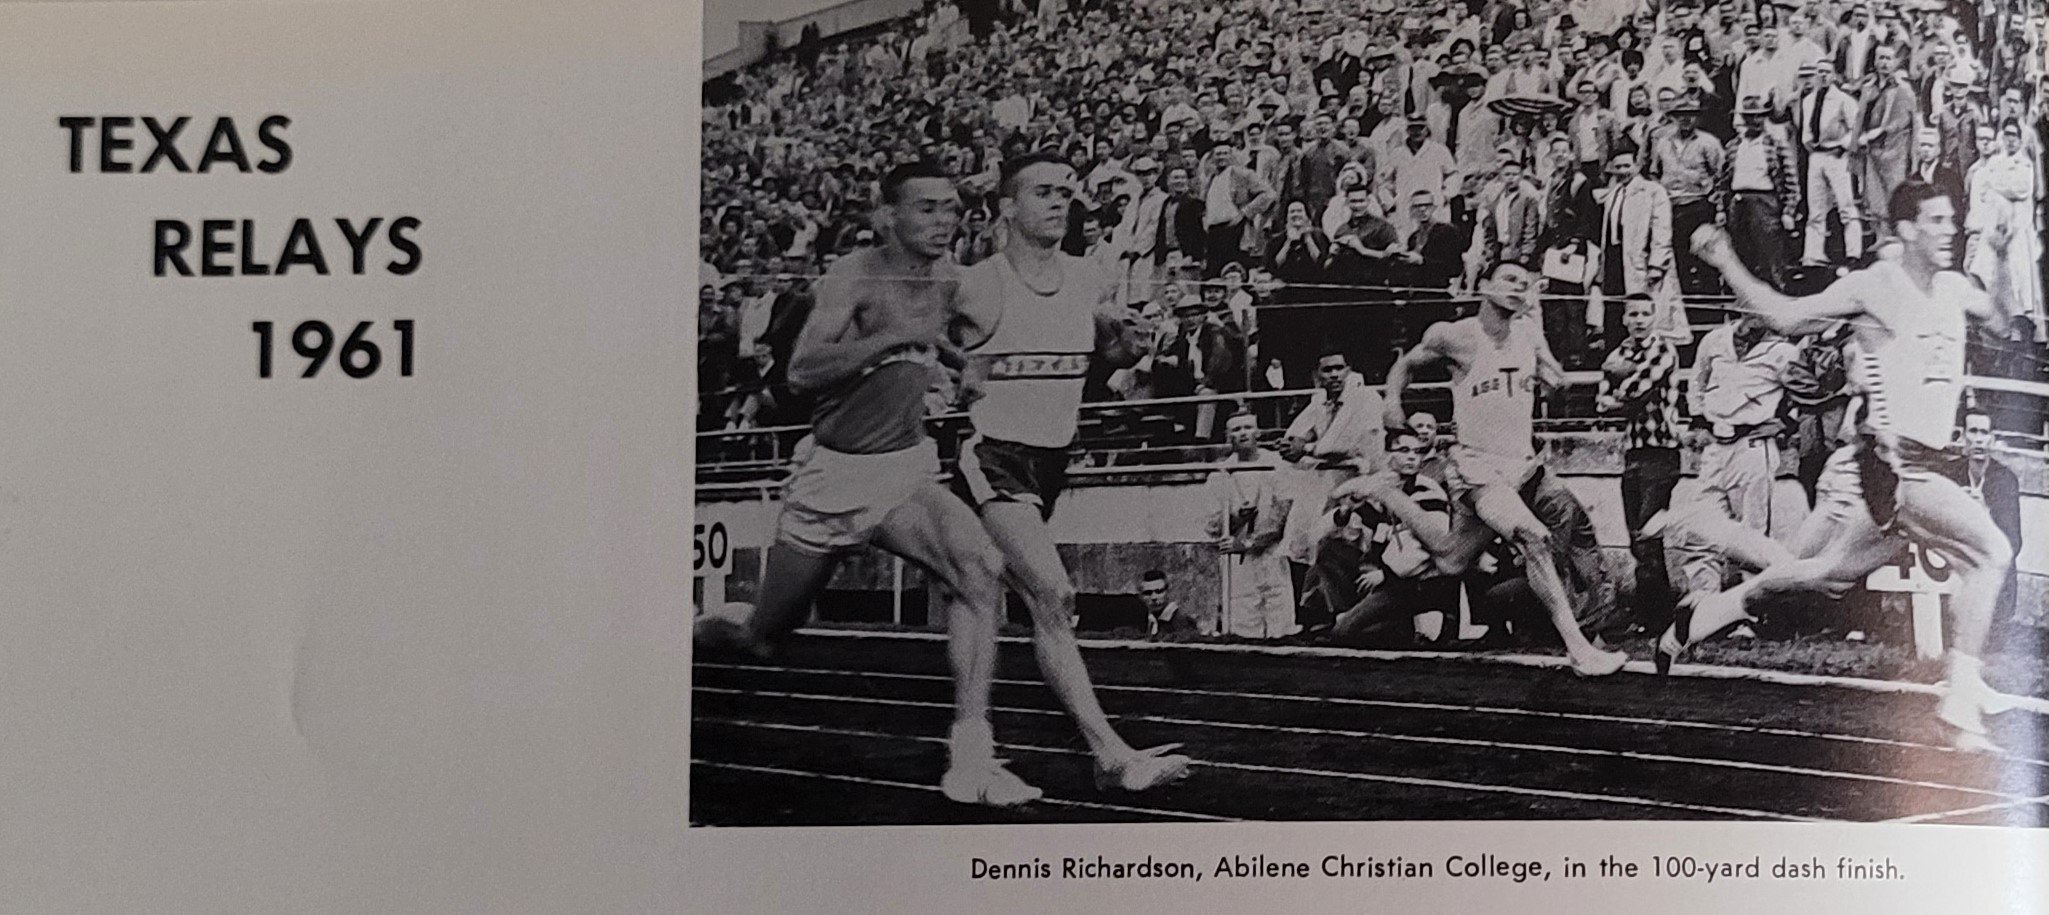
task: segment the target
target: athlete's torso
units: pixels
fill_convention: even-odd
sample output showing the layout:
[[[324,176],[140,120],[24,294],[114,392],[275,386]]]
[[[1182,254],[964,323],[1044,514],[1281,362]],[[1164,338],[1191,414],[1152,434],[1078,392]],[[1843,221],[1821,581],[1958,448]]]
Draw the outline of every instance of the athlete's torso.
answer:
[[[1861,355],[1856,364],[1867,399],[1868,424],[1935,449],[1946,447],[1953,439],[1962,387],[1967,301],[1985,294],[1961,274],[1953,272],[1936,273],[1932,293],[1923,293],[1900,268],[1883,262],[1868,271],[1873,274],[1864,287],[1864,307],[1875,326],[1860,326],[1857,335]]]
[[[1535,456],[1532,442],[1534,395],[1537,383],[1537,328],[1533,320],[1519,317],[1511,320],[1506,338],[1497,341],[1486,333],[1478,318],[1466,318],[1448,328],[1454,336],[1458,363],[1452,383],[1453,411],[1459,444],[1478,451],[1506,457],[1527,458]]]
[[[1022,281],[1007,255],[999,254],[962,271],[963,312],[989,314],[989,298],[995,299],[997,316],[992,336],[971,354],[988,365],[980,396],[968,409],[976,431],[988,438],[1047,448],[1064,448],[1075,440],[1083,388],[1096,342],[1095,311],[1104,289],[1100,271],[1088,260],[1058,253],[1060,287],[1049,295],[1036,292]]]
[[[819,393],[813,413],[813,435],[821,446],[845,453],[868,454],[896,451],[914,446],[924,439],[925,397],[936,379],[937,365],[935,345],[890,353],[855,377]],[[942,332],[959,274],[948,264],[936,264],[929,279],[887,276],[876,255],[864,250],[835,264],[827,280],[848,283],[856,300],[855,336],[871,332],[876,319],[865,316],[888,310],[892,320],[929,321],[934,329],[934,345]]]

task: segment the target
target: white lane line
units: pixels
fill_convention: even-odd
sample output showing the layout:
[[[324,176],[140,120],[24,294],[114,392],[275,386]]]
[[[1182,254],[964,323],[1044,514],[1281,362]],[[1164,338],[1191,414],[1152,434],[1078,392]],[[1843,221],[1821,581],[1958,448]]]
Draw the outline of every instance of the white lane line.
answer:
[[[1193,766],[1271,774],[1306,776],[1471,792],[1494,793],[1629,806],[1650,807],[1696,813],[1712,813],[1750,818],[1807,822],[1827,822],[1821,819],[1759,810],[1672,802],[1629,796],[1605,795],[1559,790],[1343,771],[1196,760]],[[723,724],[871,738],[944,743],[942,739],[852,729],[727,719],[708,719]],[[1086,756],[1088,752],[1067,748],[1004,743],[998,749],[1068,755]]]
[[[2030,798],[2019,798],[2003,802],[1987,804],[1966,808],[1913,815],[1891,819],[1882,822],[1900,824],[1929,823],[1952,818],[2035,804],[2049,805],[2049,794]]]
[[[809,770],[694,759],[692,765],[718,769],[835,781],[872,786],[879,786],[933,793],[942,793],[937,786]],[[1067,807],[1118,812],[1159,817],[1218,822],[1236,822],[1230,818],[1182,811],[1147,808],[1045,797],[1035,803]],[[734,720],[721,723],[745,726],[761,726],[762,723]],[[818,733],[834,733],[821,729]]]
[[[2010,800],[2019,796],[1962,786],[1851,772],[1729,760],[1552,745],[1388,733],[1381,732],[1237,722],[1150,715],[1122,716],[1127,720],[1192,727],[1278,732],[1314,736],[1470,747],[1635,760],[1860,781],[1939,790]],[[914,700],[700,687],[714,694],[875,705],[951,709],[951,703]],[[992,706],[994,712],[1062,717],[1063,711]]]
[[[1563,656],[1530,654],[1479,654],[1451,652],[1377,650],[1326,646],[1272,645],[1225,643],[1162,642],[1125,639],[1077,639],[1082,648],[1145,651],[1186,651],[1290,657],[1348,658],[1371,660],[1428,660],[1563,669],[1568,663]],[[1744,680],[1795,686],[1828,686],[1883,693],[1914,694],[1941,697],[1946,691],[1943,686],[1899,681],[1797,673],[1749,668],[1696,664],[1676,664],[1670,669],[1673,677]],[[830,638],[944,641],[945,633],[929,632],[803,628],[801,634]],[[2049,716],[2049,699],[2005,694],[2000,697],[2008,707]],[[1655,675],[1655,667],[1648,661],[1631,661],[1623,669],[1631,673]],[[1026,636],[1000,636],[999,642],[1030,643]]]
[[[1456,712],[1691,729],[1824,740],[1915,749],[1951,754],[1959,752],[1954,747],[1893,739],[1782,728],[1684,720],[1454,704],[1268,693],[1097,683],[1098,690],[1184,695],[1412,710]],[[765,665],[742,665],[702,662],[698,665],[710,669],[950,682],[950,676]],[[2000,751],[1999,758],[2049,769],[2049,761]],[[1042,686],[1041,680],[996,679],[997,685]]]

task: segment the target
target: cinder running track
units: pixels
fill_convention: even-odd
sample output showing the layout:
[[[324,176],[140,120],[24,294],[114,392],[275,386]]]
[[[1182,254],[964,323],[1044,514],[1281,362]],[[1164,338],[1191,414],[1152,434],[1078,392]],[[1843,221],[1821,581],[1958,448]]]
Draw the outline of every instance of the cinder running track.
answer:
[[[937,793],[952,695],[943,646],[937,637],[800,635],[769,662],[700,659],[694,667],[691,821],[716,826],[1241,820],[1662,819],[1889,821],[2049,827],[2049,721],[2030,711],[2009,712],[1996,721],[2005,757],[1967,756],[1950,750],[1932,725],[1933,696],[1832,686],[1624,674],[1598,681],[1580,680],[1564,669],[1478,662],[1465,656],[1401,659],[1275,655],[1158,645],[1085,650],[1100,696],[1120,731],[1137,746],[1179,742],[1199,763],[1183,783],[1139,796],[1096,791],[1085,746],[1038,676],[1027,643],[1005,640],[998,668],[995,725],[1001,753],[1020,776],[1046,790],[1046,800],[1014,812],[956,805]]]

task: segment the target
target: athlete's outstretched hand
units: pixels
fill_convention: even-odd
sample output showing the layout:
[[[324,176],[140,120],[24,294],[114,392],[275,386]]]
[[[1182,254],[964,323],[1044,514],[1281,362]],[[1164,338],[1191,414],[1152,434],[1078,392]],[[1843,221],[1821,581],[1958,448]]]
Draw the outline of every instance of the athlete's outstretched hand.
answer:
[[[1690,241],[1693,252],[1705,262],[1719,270],[1724,268],[1734,256],[1729,235],[1723,227],[1711,225],[1703,225],[1692,234]]]
[[[1386,429],[1392,431],[1408,430],[1408,420],[1402,404],[1394,400],[1390,400],[1385,406],[1383,412],[1383,424]]]

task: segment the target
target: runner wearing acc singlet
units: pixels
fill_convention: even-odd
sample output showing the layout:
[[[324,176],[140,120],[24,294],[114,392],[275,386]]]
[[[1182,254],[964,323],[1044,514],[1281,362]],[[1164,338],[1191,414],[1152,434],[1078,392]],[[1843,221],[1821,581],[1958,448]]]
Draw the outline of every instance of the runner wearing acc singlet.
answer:
[[[1445,363],[1451,370],[1456,437],[1450,475],[1458,512],[1453,522],[1449,548],[1437,564],[1445,574],[1461,574],[1498,535],[1513,547],[1563,643],[1574,672],[1583,676],[1604,676],[1618,672],[1627,661],[1626,653],[1597,649],[1581,630],[1561,568],[1562,550],[1549,525],[1534,512],[1532,504],[1555,501],[1537,496],[1526,502],[1523,488],[1534,480],[1540,491],[1560,485],[1537,464],[1532,437],[1535,393],[1539,385],[1557,385],[1563,376],[1531,311],[1530,273],[1515,264],[1501,264],[1482,286],[1482,303],[1475,317],[1430,326],[1419,343],[1399,359],[1388,375],[1385,424],[1390,430],[1407,428],[1403,398],[1412,373],[1419,367]]]
[[[1858,483],[1875,529],[1897,531],[1948,559],[1958,585],[1950,601],[1957,625],[1948,663],[1949,687],[1936,711],[1959,750],[1995,750],[1982,716],[2000,705],[1999,698],[1983,680],[1981,655],[2013,552],[1986,509],[1951,477],[1958,458],[1950,448],[1961,392],[1965,319],[1982,320],[2001,332],[2008,320],[2005,303],[1995,303],[1969,279],[1949,269],[1956,231],[1954,202],[1932,186],[1908,182],[1892,194],[1888,215],[1903,248],[1899,261],[1883,261],[1843,279],[1818,294],[1796,299],[1785,296],[1750,275],[1733,253],[1726,232],[1706,226],[1692,240],[1705,261],[1723,272],[1740,300],[1781,333],[1804,334],[1836,321],[1849,322],[1860,356],[1856,373],[1866,399],[1856,456]],[[1702,637],[1745,618],[1746,593],[1734,591],[1683,600],[1659,646],[1661,665]],[[1879,567],[1891,553],[1878,547],[1865,551],[1825,550],[1834,568],[1822,568],[1820,559],[1777,563],[1749,583],[1754,592],[1758,579],[1857,580]],[[1842,536],[1868,538],[1868,531],[1850,529]]]
[[[977,326],[995,328],[989,339],[972,350],[962,384],[975,434],[963,445],[954,490],[977,510],[1004,557],[1008,580],[1026,600],[1033,618],[1036,657],[1047,682],[1080,729],[1095,756],[1097,784],[1136,792],[1172,782],[1185,774],[1191,760],[1162,747],[1138,751],[1116,734],[1099,704],[1073,633],[1074,591],[1047,524],[1065,482],[1086,373],[1093,358],[1121,367],[1137,362],[1133,322],[1113,300],[1114,284],[1094,263],[1059,251],[1076,182],[1073,167],[1055,156],[1034,153],[1003,163],[998,202],[1009,232],[1002,252],[962,271],[959,311]]]
[[[944,257],[959,215],[960,201],[951,179],[929,162],[896,167],[882,181],[883,246],[849,255],[832,266],[818,284],[818,302],[796,342],[788,375],[793,386],[818,395],[812,432],[797,446],[756,607],[737,606],[732,614],[704,614],[694,624],[694,640],[703,651],[734,650],[765,658],[771,642],[796,629],[845,553],[871,543],[925,568],[941,585],[955,682],[956,714],[941,791],[954,801],[1013,807],[1042,795],[998,762],[989,717],[1000,587],[1000,556],[975,516],[939,484],[937,450],[924,431],[924,400],[951,332],[977,343],[984,332],[952,311],[958,272]]]

